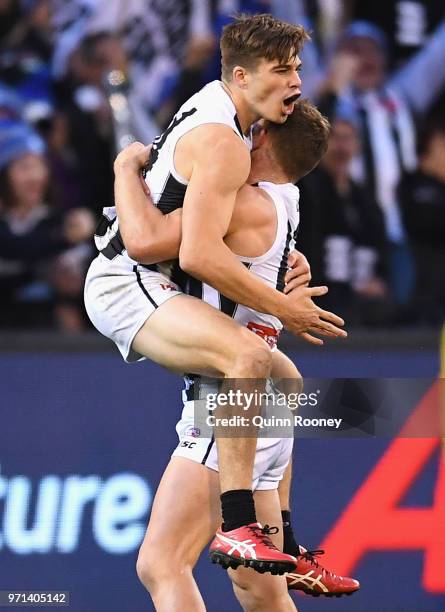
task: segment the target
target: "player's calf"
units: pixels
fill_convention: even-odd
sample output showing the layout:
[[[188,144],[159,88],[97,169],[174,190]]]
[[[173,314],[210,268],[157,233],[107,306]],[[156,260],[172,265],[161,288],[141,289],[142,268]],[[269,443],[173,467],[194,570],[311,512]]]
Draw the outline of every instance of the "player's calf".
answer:
[[[146,541],[140,550],[136,566],[137,573],[140,581],[150,594],[157,612],[170,612],[174,610],[186,609],[190,612],[205,612],[205,607],[198,589],[194,580],[192,572],[196,559],[191,560],[182,549],[180,554],[176,553],[173,547],[150,545],[150,541]]]
[[[244,612],[269,612],[272,610],[275,612],[290,612],[296,610],[295,606],[286,591],[286,587],[285,578],[281,577],[267,576],[260,576],[252,571],[240,570],[230,572],[234,592]]]
[[[251,487],[253,466],[256,449],[257,432],[253,418],[259,414],[261,406],[256,399],[264,391],[267,378],[270,374],[272,363],[272,354],[268,345],[260,338],[248,330],[241,327],[234,336],[233,351],[224,364],[225,377],[220,387],[220,395],[221,401],[214,412],[215,420],[214,432],[219,456],[221,492],[232,497],[222,501],[223,520],[226,525],[225,529],[230,530],[240,526],[256,522],[252,493],[248,493]],[[246,495],[250,496],[246,502]]]

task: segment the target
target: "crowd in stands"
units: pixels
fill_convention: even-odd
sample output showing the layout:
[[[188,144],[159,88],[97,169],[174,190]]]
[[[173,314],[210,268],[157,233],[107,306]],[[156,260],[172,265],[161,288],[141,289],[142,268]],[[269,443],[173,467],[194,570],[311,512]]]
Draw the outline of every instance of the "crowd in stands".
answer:
[[[268,12],[288,21],[304,24],[313,38],[302,53],[303,96],[312,99],[333,124],[328,151],[317,170],[301,181],[299,248],[307,255],[312,267],[313,284],[327,284],[331,290],[320,305],[329,307],[356,326],[439,325],[445,316],[445,11],[436,0],[374,2],[363,0],[0,0],[0,292],[0,328],[56,328],[74,333],[89,326],[82,305],[83,276],[94,251],[91,238],[101,207],[113,204],[113,160],[119,149],[134,138],[148,143],[166,127],[180,104],[207,82],[220,76],[218,40],[221,30],[235,12]]]

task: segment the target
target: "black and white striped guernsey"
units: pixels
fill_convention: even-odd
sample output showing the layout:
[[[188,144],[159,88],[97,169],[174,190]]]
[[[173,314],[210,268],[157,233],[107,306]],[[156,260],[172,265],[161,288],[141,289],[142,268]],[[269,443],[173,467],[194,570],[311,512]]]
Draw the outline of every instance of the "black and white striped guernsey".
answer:
[[[250,147],[250,140],[243,136],[233,103],[218,80],[206,86],[182,106],[164,133],[155,140],[146,179],[154,202],[161,211],[165,214],[183,206],[187,183],[177,172],[174,166],[173,159],[176,144],[182,136],[199,125],[210,123],[222,123],[228,125],[246,142],[246,146]],[[299,189],[290,183],[279,185],[261,181],[257,187],[266,191],[272,200],[277,212],[277,231],[273,244],[269,250],[261,256],[253,258],[238,257],[252,272],[270,286],[281,291],[284,289],[284,277],[287,270],[287,256],[295,246],[299,220]],[[253,317],[253,311],[228,299],[212,287],[197,280],[181,271],[178,260],[146,266],[156,272],[160,272],[179,285],[185,293],[198,297],[232,317],[243,325],[253,320],[258,323],[280,330],[282,326],[280,321],[270,315],[258,313]],[[98,250],[107,258],[111,260],[119,257],[121,262],[127,262],[130,270],[137,263],[128,256],[119,232],[118,221],[115,207],[103,208],[103,216],[96,231],[95,240]]]
[[[289,254],[295,247],[299,223],[299,188],[292,184],[275,184],[267,182],[260,182],[257,187],[262,189],[270,196],[276,209],[277,217],[277,229],[274,241],[270,248],[263,255],[251,258],[238,255],[239,260],[256,276],[272,288],[283,291],[284,287],[284,278],[288,268],[287,259]],[[281,321],[269,314],[260,313],[228,299],[212,287],[193,278],[189,278],[184,288],[185,292],[201,299],[230,316],[243,326],[254,323],[280,331],[283,327]]]
[[[200,125],[216,123],[228,125],[246,144],[249,149],[252,141],[243,135],[233,102],[220,81],[213,81],[189,99],[179,110],[166,130],[154,141],[146,179],[153,200],[157,207],[165,214],[182,207],[188,182],[176,171],[174,164],[174,154],[177,143],[182,136]],[[136,262],[129,258],[120,235],[115,207],[103,208],[103,215],[95,234],[95,241],[97,248],[105,257],[112,259],[117,256],[121,256],[128,260],[129,266],[133,266]],[[156,269],[181,284],[181,275],[177,261],[156,264]]]

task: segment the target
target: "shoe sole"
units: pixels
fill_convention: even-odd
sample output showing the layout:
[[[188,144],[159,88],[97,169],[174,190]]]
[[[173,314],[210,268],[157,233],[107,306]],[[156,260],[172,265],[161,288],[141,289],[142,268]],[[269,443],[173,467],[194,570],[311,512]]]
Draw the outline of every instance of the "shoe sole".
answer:
[[[289,589],[289,592],[295,591],[299,591],[303,592],[307,595],[309,595],[313,597],[319,597],[319,596],[332,598],[335,597],[339,598],[345,595],[350,596],[359,590],[359,589],[353,590],[355,591],[337,593],[329,592],[315,592],[310,590],[300,589]]]
[[[241,566],[253,569],[259,573],[270,573],[273,575],[282,575],[286,573],[291,572],[295,569],[295,564],[291,562],[283,562],[235,558],[220,552],[215,551],[210,553],[210,559],[212,563],[220,565],[224,569],[236,569]]]

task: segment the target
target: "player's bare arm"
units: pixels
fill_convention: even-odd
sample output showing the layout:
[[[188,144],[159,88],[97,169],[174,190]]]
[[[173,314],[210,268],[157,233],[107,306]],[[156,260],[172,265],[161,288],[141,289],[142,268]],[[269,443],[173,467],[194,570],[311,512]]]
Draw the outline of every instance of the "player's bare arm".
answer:
[[[178,209],[165,215],[154,205],[146,182],[142,179],[141,170],[147,165],[152,145],[146,146],[139,142],[134,142],[121,151],[115,161],[115,192],[121,232],[129,256],[143,264],[151,264],[159,261],[178,257],[182,233],[182,210]],[[225,241],[237,231],[240,224],[240,215],[247,216],[244,207],[247,203],[256,207],[248,217],[250,227],[245,229],[250,232],[254,221],[255,229],[266,225],[270,231],[268,220],[272,216],[276,217],[275,211],[269,206],[267,211],[263,202],[259,202],[258,198],[252,203],[253,195],[264,192],[245,184],[238,193],[237,201]],[[306,257],[298,251],[292,251],[289,255],[288,262],[289,268],[285,280],[285,294],[300,286],[307,286],[311,279],[310,267]],[[255,242],[257,239],[257,232],[255,231]],[[262,235],[260,241],[265,241]],[[231,248],[235,253],[237,248]],[[242,254],[249,256],[247,252]]]
[[[143,264],[149,264],[178,257],[182,233],[182,210],[178,209],[172,213],[164,214],[155,206],[150,197],[149,189],[141,175],[141,170],[148,161],[151,147],[136,142],[125,148],[117,157],[114,165],[115,173],[115,197],[120,223],[121,234],[129,256]],[[259,256],[266,252],[273,243],[276,231],[276,211],[269,196],[262,190],[245,184],[239,191],[236,198],[236,205],[224,240],[231,250],[238,255],[251,256]],[[305,284],[309,279],[309,265],[301,253],[297,274],[303,276],[297,284]]]
[[[183,269],[196,278],[211,285],[228,298],[249,307],[278,317],[289,331],[297,335],[315,333],[332,337],[347,335],[340,327],[345,323],[340,318],[317,307],[310,298],[327,293],[327,287],[300,287],[287,296],[255,279],[230,250],[223,240],[229,226],[234,207],[237,192],[246,180],[250,167],[250,158],[246,149],[227,126],[201,126],[185,136],[182,140],[187,140],[189,145],[187,160],[191,173],[184,201],[182,227],[183,232],[180,250],[180,262]],[[181,166],[180,153],[175,155],[175,164],[179,172],[188,178]],[[319,344],[323,341],[311,336],[304,336],[309,341]]]
[[[283,294],[267,286],[248,271],[224,242],[224,237],[228,232],[234,209],[237,192],[246,183],[250,170],[250,154],[245,146],[227,126],[203,126],[193,132],[189,143],[184,143],[187,148],[187,160],[193,159],[188,187],[184,201],[182,227],[183,234],[180,250],[180,264],[185,271],[202,281],[211,285],[228,298],[254,309],[279,316],[285,315],[287,309],[286,298]],[[175,164],[184,177],[184,171],[181,167],[181,151]]]
[[[277,314],[285,311],[286,297],[278,291],[270,289],[262,282],[249,273],[225,244],[224,239],[230,224],[238,190],[245,184],[250,170],[250,156],[246,147],[228,126],[211,126],[198,128],[183,138],[178,149],[182,149],[177,167],[182,176],[190,178],[184,202],[182,222],[182,239],[179,254],[182,268],[199,279],[210,284],[227,297],[254,309]],[[136,218],[140,221],[139,227],[145,227],[146,211],[138,216],[132,214],[143,208],[134,197],[135,190],[142,197],[139,179],[134,173],[125,173],[125,178],[118,170],[116,194],[118,214],[123,202],[129,205],[125,217],[132,217],[132,234],[136,228]],[[143,243],[144,236],[131,236],[131,242]],[[120,231],[127,247],[125,222]],[[125,179],[128,174],[132,174],[131,187]],[[212,165],[207,161],[212,158]],[[124,169],[127,164],[120,164]],[[157,224],[155,231],[160,229]]]
[[[141,175],[141,170],[148,161],[151,148],[135,141],[118,154],[114,165],[115,175],[115,197],[120,223],[121,234],[129,256],[143,264],[149,264],[178,257],[182,233],[182,210],[178,209],[172,213],[164,214],[156,207],[150,197],[149,189]],[[273,243],[276,231],[276,212],[270,197],[262,190],[246,184],[238,191],[234,211],[224,240],[234,254],[252,257],[259,256],[266,252]],[[307,283],[310,279],[310,269],[306,258],[301,254],[296,255],[299,264],[296,270],[296,275],[304,277],[298,280],[298,285]],[[297,264],[296,260],[292,258],[292,264]]]
[[[135,142],[124,149],[117,157],[114,164],[115,178],[115,202],[119,220],[119,227],[129,256],[140,263],[149,264],[178,257],[181,238],[182,211],[180,209],[165,215],[150,201],[148,187],[142,177],[141,170],[147,163],[151,147]]]
[[[256,278],[241,264],[223,240],[229,230],[239,183],[250,193],[254,205],[255,189],[244,184],[250,169],[250,157],[244,146],[227,126],[206,126],[193,131],[194,139],[186,137],[181,141],[182,159],[181,175],[186,176],[194,172],[195,181],[190,180],[184,204],[184,216],[189,193],[196,194],[198,205],[188,217],[191,234],[187,243],[187,262],[181,266],[188,272],[213,286],[226,296],[249,307],[278,316],[289,330],[313,344],[322,344],[322,340],[313,336],[313,333],[334,337],[347,335],[338,327],[343,325],[342,319],[317,307],[310,298],[326,293],[327,288],[321,287],[310,288],[300,284],[289,297],[272,289]],[[169,248],[177,246],[177,218],[175,214],[169,216],[173,235],[164,239],[159,237],[167,230],[169,221],[160,219],[162,213],[149,207],[133,162],[125,156],[117,165],[117,173],[124,175],[119,182],[120,190],[116,195],[120,200],[121,215],[127,219],[130,225],[121,225],[122,236],[126,245],[135,254],[144,255],[143,262],[154,261],[146,256],[150,246],[140,229],[151,225],[147,235],[154,236],[158,256],[163,245]],[[213,145],[215,162],[209,170],[208,158],[200,152]],[[233,168],[232,173],[225,173],[231,178],[231,182],[221,179],[222,173],[215,170],[222,167]],[[219,206],[213,194],[219,188],[223,194]],[[129,212],[137,207],[143,210],[141,214],[132,216]],[[140,165],[144,158],[144,150],[135,155]],[[128,174],[132,174],[131,188],[125,179]],[[122,202],[132,204],[125,211]],[[198,146],[198,132],[201,137],[201,147]],[[197,159],[192,166],[191,161],[195,155]]]

